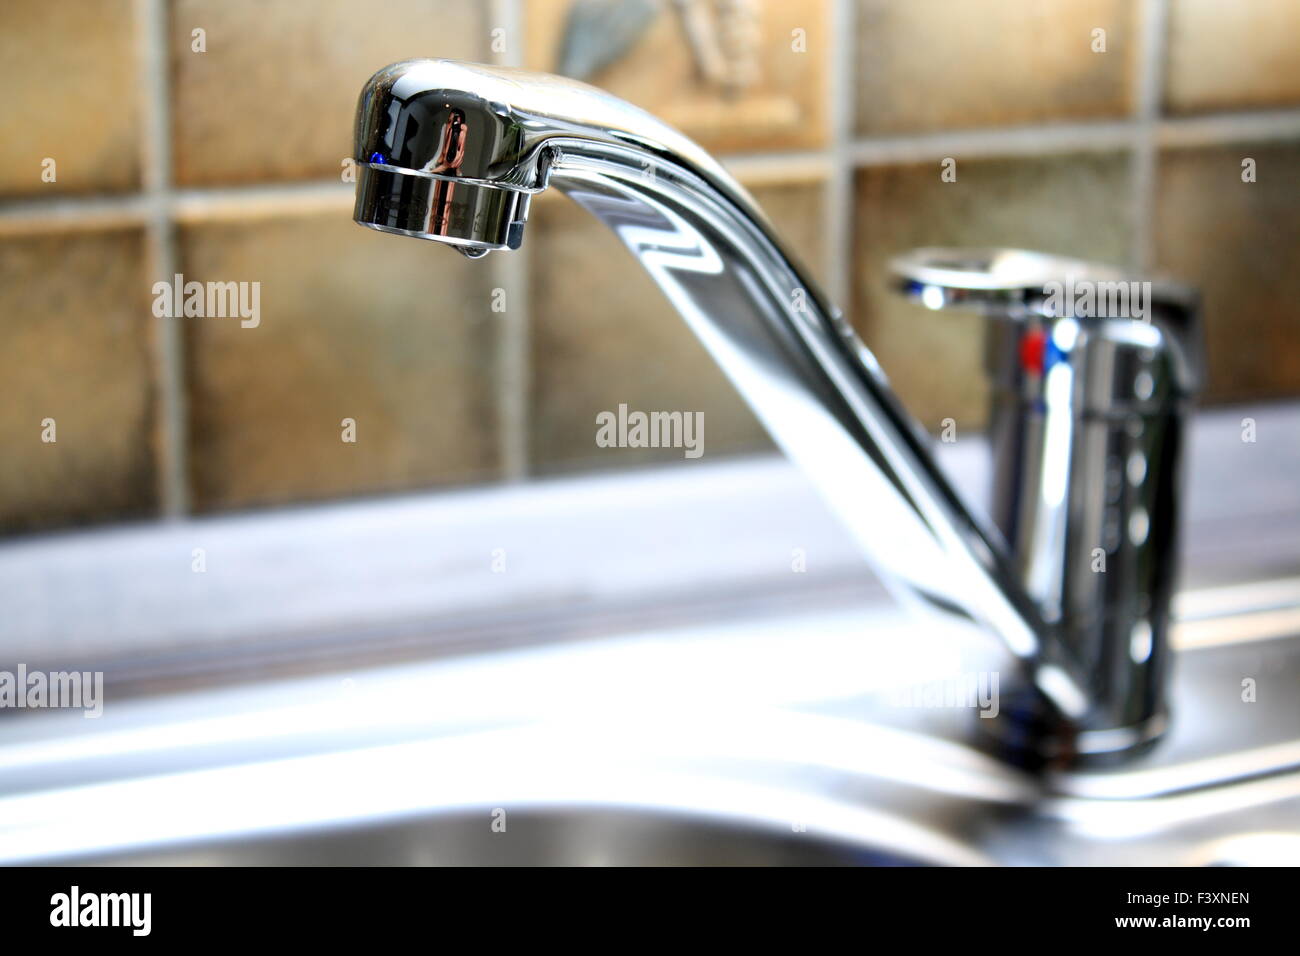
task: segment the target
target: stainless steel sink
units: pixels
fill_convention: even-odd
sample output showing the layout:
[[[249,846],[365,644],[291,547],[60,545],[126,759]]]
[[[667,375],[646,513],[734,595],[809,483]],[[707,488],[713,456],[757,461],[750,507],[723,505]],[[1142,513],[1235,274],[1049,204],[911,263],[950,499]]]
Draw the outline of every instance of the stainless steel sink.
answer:
[[[1010,670],[1005,652],[977,634],[959,630],[908,643],[900,631],[912,625],[896,613],[862,608],[628,635],[623,638],[119,703],[97,721],[50,713],[0,721],[0,862],[122,864],[723,864],[892,865],[1074,864],[1217,865],[1300,862],[1300,639],[1273,636],[1297,623],[1297,605],[1281,601],[1244,610],[1185,601],[1174,687],[1174,730],[1160,748],[1119,770],[1041,776],[1018,771],[990,754],[971,711],[898,705],[898,686],[959,670]],[[1245,678],[1256,680],[1254,702],[1241,699]]]
[[[234,840],[216,847],[192,846],[159,852],[118,855],[88,862],[157,866],[223,865],[245,866],[378,865],[524,866],[533,865],[587,866],[592,865],[704,866],[717,865],[904,866],[935,862],[880,849],[752,826],[747,827],[678,814],[603,808],[583,810],[571,809],[529,810],[511,815],[505,832],[492,831],[490,814],[479,811],[426,816],[387,825],[323,831],[257,840]]]

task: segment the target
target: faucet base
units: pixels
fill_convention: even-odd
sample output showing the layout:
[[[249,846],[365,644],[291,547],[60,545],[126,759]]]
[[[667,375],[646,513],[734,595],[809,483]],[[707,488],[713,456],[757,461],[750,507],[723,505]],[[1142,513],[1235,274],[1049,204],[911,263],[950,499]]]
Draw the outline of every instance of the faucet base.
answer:
[[[1033,771],[1069,769],[1074,770],[1100,769],[1120,765],[1155,748],[1169,727],[1168,715],[1163,711],[1132,725],[1096,730],[1082,730],[1063,722],[1032,688],[1026,687],[1021,692],[1005,695],[1001,711],[996,718],[978,720],[977,725],[993,753],[1012,765]]]

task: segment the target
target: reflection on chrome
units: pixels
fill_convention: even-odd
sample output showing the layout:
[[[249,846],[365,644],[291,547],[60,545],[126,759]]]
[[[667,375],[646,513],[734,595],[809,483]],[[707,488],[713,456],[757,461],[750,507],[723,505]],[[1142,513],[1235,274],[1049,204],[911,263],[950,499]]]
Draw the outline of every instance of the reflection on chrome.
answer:
[[[900,405],[870,354],[784,246],[754,202],[711,157],[655,118],[594,88],[558,77],[442,60],[411,60],[382,69],[366,85],[360,97],[354,155],[360,168],[354,218],[369,228],[446,243],[471,256],[520,247],[532,195],[551,186],[569,195],[610,228],[648,271],[788,455],[809,473],[896,594],[932,611],[977,622],[998,635],[1019,659],[1048,706],[1015,707],[1024,726],[1011,728],[1010,739],[1064,758],[1083,752],[1123,752],[1145,743],[1163,723],[1164,618],[1155,618],[1151,663],[1135,677],[1114,662],[1129,659],[1127,647],[1057,626],[1058,607],[1083,577],[1060,546],[1070,487],[1097,476],[1078,476],[1071,452],[1095,433],[1074,419],[1054,420],[1038,460],[1051,485],[1038,504],[1052,513],[1032,522],[1034,567],[1027,572],[999,533],[969,512],[929,454],[924,433]],[[1171,381],[1174,356],[1153,329],[1138,364],[1163,387]],[[1170,519],[1156,546],[1167,547],[1172,535],[1172,486],[1148,482],[1160,494],[1151,511]],[[922,302],[938,308],[951,300],[940,282],[917,283]],[[1168,602],[1162,569],[1147,603]],[[1071,390],[1072,375],[1060,374],[1060,390]],[[1162,482],[1175,470],[1161,463]],[[935,270],[951,277],[951,262]],[[445,161],[453,142],[455,163]],[[1094,337],[1109,344],[1123,337]]]

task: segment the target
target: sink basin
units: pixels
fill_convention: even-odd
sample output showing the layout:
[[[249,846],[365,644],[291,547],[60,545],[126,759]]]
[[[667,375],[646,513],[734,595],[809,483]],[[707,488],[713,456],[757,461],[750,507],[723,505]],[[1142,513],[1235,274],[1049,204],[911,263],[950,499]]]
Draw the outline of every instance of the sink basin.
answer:
[[[753,826],[743,826],[679,814],[641,810],[552,808],[520,811],[508,816],[505,831],[494,830],[490,811],[452,813],[418,817],[387,825],[325,830],[272,838],[232,840],[217,846],[188,846],[161,851],[111,855],[87,860],[93,864],[164,866],[215,865],[251,866],[344,865],[490,865],[513,866],[545,865],[726,866],[775,865],[798,866],[903,866],[935,862],[886,850]]]
[[[914,638],[911,622],[896,612],[862,608],[739,621],[335,675],[108,703],[100,720],[49,712],[0,721],[0,863],[233,864],[985,865],[990,864],[1226,865],[1300,860],[1300,639],[1274,636],[1295,614],[1276,606],[1258,612],[1204,616],[1184,627],[1174,676],[1175,728],[1159,748],[1121,769],[1040,777],[1027,775],[986,752],[972,711],[899,705],[898,688],[953,672],[1013,672],[999,648],[963,629]],[[1257,681],[1255,700],[1242,700],[1246,678]]]
[[[983,864],[991,861],[944,826],[987,798],[1028,798],[1021,781],[986,758],[943,744],[824,716],[767,710],[707,718],[694,712],[652,721],[556,722],[416,739],[287,757],[260,748],[262,758],[160,774],[110,774],[98,782],[56,788],[35,787],[0,801],[0,860],[4,862],[153,863],[433,863],[479,860],[503,864],[601,862],[613,864]],[[888,774],[873,775],[872,761],[916,745],[920,758],[887,760]],[[925,756],[927,743],[941,752]],[[928,777],[927,794],[917,784]]]

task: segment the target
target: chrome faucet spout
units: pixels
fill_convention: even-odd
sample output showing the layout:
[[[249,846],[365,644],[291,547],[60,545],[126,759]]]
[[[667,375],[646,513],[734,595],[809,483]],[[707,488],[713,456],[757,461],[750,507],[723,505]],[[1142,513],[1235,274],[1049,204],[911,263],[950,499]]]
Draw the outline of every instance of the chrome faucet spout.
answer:
[[[1115,730],[1115,712],[1094,678],[1028,595],[1001,534],[971,513],[934,462],[923,431],[901,406],[871,354],[786,249],[749,195],[700,148],[653,117],[593,87],[553,76],[444,60],[411,60],[380,70],[360,96],[355,157],[360,169],[354,218],[372,229],[443,242],[473,256],[521,246],[532,195],[554,186],[610,228],[664,292],[784,451],[807,471],[895,593],[935,612],[971,619],[999,636],[1022,663],[1053,711],[1055,728],[1072,740]]]

